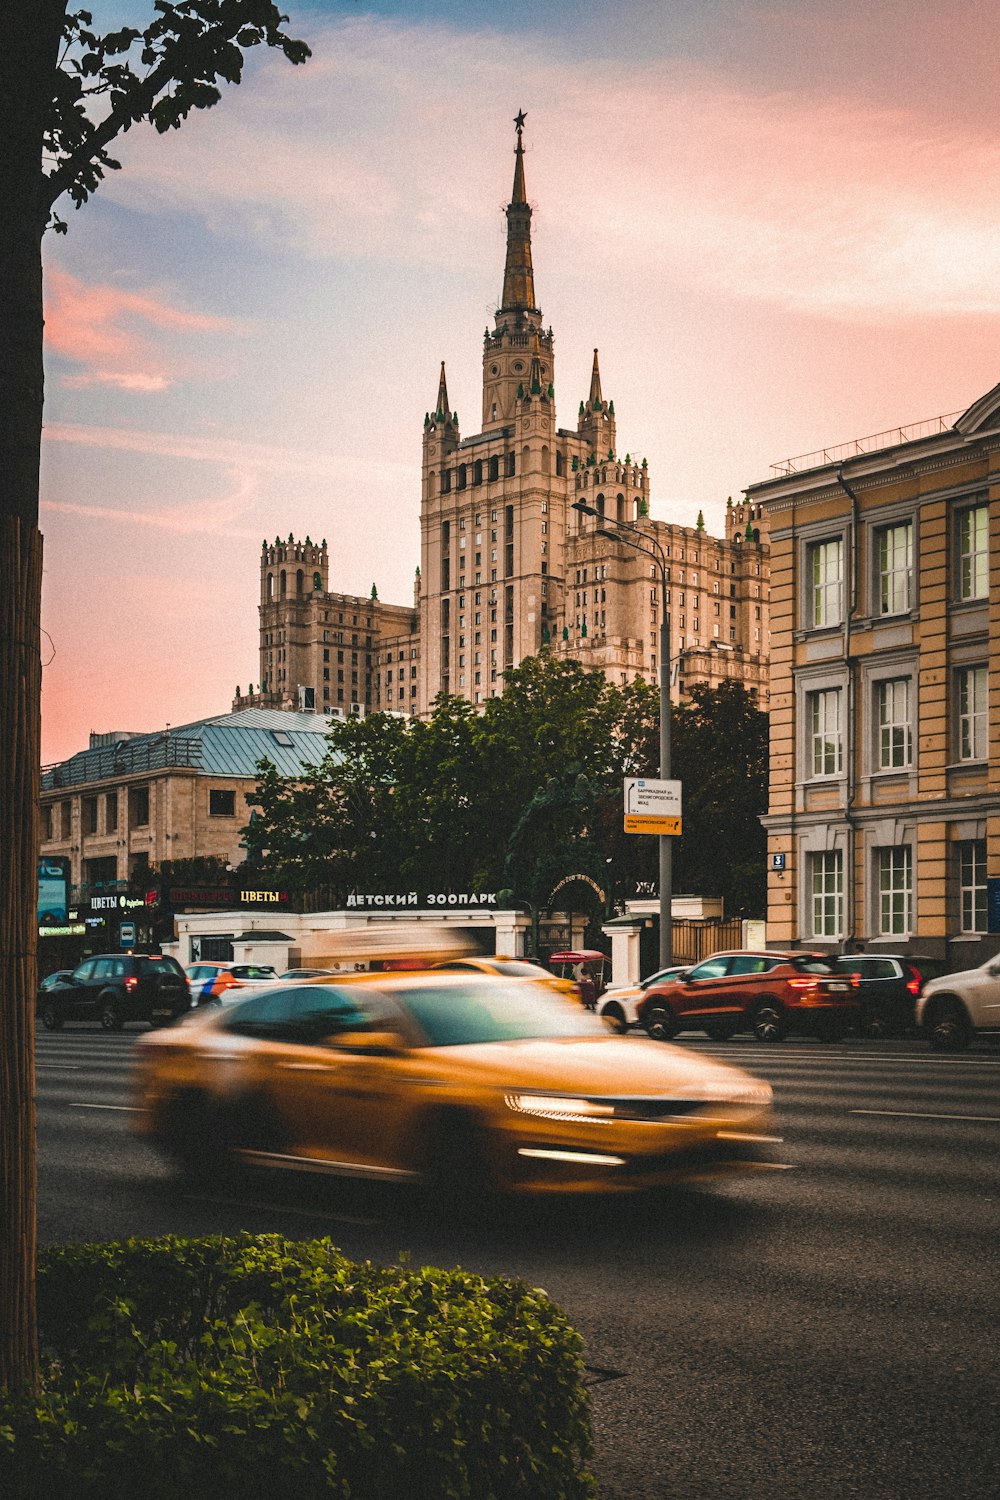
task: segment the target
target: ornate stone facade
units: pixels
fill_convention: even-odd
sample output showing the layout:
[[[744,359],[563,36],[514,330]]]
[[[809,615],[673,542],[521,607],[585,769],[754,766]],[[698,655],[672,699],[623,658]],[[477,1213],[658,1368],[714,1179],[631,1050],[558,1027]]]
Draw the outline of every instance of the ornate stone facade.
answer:
[[[651,518],[647,459],[619,454],[614,403],[603,396],[597,349],[574,429],[557,425],[554,336],[536,302],[522,140],[523,116],[518,118],[502,297],[483,342],[482,430],[463,437],[441,365],[434,408],[424,416],[421,476],[421,554],[412,607],[329,592],[328,544],[278,540],[261,551],[260,688],[233,704],[315,709],[345,716],[377,709],[425,715],[441,690],[481,704],[502,691],[504,672],[542,650],[570,656],[606,673],[615,683],[657,678],[658,622],[664,588],[672,626],[675,696],[695,682],[717,683],[735,676],[767,704],[768,548],[759,506],[728,503],[726,536],[715,538],[704,529]],[[661,554],[664,570],[572,507],[581,499],[611,523],[624,521],[639,544]]]

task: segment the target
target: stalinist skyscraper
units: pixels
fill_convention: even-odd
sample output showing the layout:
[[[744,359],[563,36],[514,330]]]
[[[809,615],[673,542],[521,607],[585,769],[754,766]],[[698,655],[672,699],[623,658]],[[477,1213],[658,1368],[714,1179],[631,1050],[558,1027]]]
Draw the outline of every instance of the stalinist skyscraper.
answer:
[[[704,529],[651,519],[649,469],[637,446],[618,454],[614,403],[604,398],[596,348],[586,400],[580,400],[575,428],[557,426],[554,334],[545,324],[536,295],[523,145],[525,114],[517,115],[512,193],[506,210],[507,240],[501,300],[484,338],[481,431],[463,437],[441,363],[434,406],[423,418],[420,521],[422,550],[412,606],[329,592],[327,543],[284,541],[264,544],[261,561],[260,690],[239,701],[310,708],[345,714],[382,710],[426,714],[440,691],[457,694],[477,705],[502,692],[504,671],[543,651],[575,657],[623,684],[639,675],[656,682],[659,588],[647,557],[597,532],[600,524],[571,509],[578,498],[606,517],[627,521],[654,537],[670,561],[669,607],[675,654],[674,693],[693,683],[738,677],[766,703],[767,549],[757,518],[745,505],[729,506],[725,538],[712,538]]]

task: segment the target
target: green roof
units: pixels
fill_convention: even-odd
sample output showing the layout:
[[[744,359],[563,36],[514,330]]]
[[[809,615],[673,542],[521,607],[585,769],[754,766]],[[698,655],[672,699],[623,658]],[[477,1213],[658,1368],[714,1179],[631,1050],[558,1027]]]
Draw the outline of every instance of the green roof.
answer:
[[[311,712],[251,708],[89,748],[42,772],[42,791],[122,778],[173,768],[186,768],[205,776],[257,778],[257,763],[266,756],[283,775],[294,775],[320,762],[326,750],[326,734],[332,721],[325,715]]]

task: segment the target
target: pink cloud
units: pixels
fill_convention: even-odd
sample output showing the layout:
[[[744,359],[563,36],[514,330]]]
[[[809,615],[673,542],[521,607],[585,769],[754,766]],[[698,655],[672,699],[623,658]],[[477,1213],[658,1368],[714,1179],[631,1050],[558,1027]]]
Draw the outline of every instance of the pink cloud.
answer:
[[[157,211],[173,205],[205,216],[215,232],[289,246],[308,256],[378,255],[402,268],[431,263],[458,269],[480,262],[499,232],[498,203],[469,184],[495,180],[497,138],[484,128],[484,56],[492,97],[521,100],[529,110],[528,193],[540,208],[536,224],[540,266],[546,250],[570,265],[587,245],[590,264],[626,255],[632,271],[782,310],[838,319],[910,319],[934,311],[979,316],[1000,313],[1000,250],[991,209],[1000,188],[1000,153],[991,121],[931,114],[912,91],[857,92],[848,76],[831,68],[821,87],[791,70],[759,68],[752,78],[730,68],[654,56],[641,62],[611,58],[602,66],[603,88],[595,92],[590,59],[571,57],[541,34],[530,49],[505,47],[499,34],[450,32],[446,27],[363,17],[315,25],[313,60],[306,70],[269,70],[255,81],[253,99],[240,97],[169,146],[137,136],[127,178],[133,199]],[[811,57],[850,50],[852,9],[796,21],[796,8],[778,5],[762,11],[769,36],[780,50],[790,38]],[[893,33],[875,17],[855,19],[865,44],[886,46]],[[248,136],[257,171],[243,175],[230,169]],[[931,59],[939,25],[929,13],[921,18]],[[448,77],[446,109],[427,80]],[[429,156],[426,143],[445,129],[448,147]],[[598,190],[592,176],[596,159],[610,175]]]
[[[88,285],[57,266],[51,266],[46,275],[46,345],[49,350],[84,368],[79,374],[65,376],[62,383],[70,387],[109,385],[128,391],[155,393],[168,389],[186,365],[156,334],[193,335],[235,331],[231,320],[174,306],[163,298],[104,285]]]

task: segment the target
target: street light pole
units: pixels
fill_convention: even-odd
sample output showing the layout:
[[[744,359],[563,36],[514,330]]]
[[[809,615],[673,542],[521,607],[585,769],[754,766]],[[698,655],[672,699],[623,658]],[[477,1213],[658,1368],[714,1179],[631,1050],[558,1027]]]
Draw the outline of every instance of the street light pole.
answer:
[[[670,639],[670,627],[665,572],[665,567],[660,563],[660,594],[661,616],[659,628],[659,692],[660,780],[671,779]],[[664,969],[672,965],[672,836],[660,833],[659,838],[659,969]]]
[[[652,558],[657,565],[660,587],[659,655],[658,665],[659,705],[659,775],[661,780],[669,780],[671,776],[670,638],[666,559],[664,551],[654,537],[647,536],[631,523],[604,516],[594,507],[581,500],[573,503],[573,509],[600,522],[595,533],[620,542]],[[668,968],[672,962],[672,854],[671,835],[659,834],[659,969]]]

